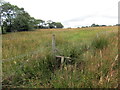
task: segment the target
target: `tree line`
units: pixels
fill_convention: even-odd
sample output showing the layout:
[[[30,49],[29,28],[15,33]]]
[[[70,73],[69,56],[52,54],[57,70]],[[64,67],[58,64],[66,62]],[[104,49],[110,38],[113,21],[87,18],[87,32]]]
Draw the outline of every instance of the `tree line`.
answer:
[[[2,33],[2,34],[10,32],[23,31],[27,31],[35,29],[48,28],[61,28],[65,27],[60,23],[62,22],[55,22],[51,20],[46,21],[39,19],[35,19],[35,18],[30,16],[29,13],[24,10],[24,8],[19,8],[18,6],[10,4],[9,2],[0,1],[0,21],[2,22],[0,22]]]

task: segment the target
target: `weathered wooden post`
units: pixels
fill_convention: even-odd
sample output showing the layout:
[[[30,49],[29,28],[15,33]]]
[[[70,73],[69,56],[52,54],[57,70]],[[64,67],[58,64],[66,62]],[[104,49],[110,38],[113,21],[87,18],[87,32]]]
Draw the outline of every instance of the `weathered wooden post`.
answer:
[[[62,56],[61,59],[61,64],[65,63],[64,62],[64,56]]]
[[[70,59],[68,60],[71,61],[71,58],[69,57],[61,56],[57,56],[56,54],[57,50],[56,52],[56,48],[55,44],[56,46],[55,39],[55,35],[53,33],[52,38],[52,54],[54,61],[55,59],[56,65],[56,66],[60,67],[59,66],[61,67],[61,70],[66,59]]]
[[[55,40],[55,35],[53,33],[52,38],[52,49],[53,59],[57,58],[56,57],[56,53]]]

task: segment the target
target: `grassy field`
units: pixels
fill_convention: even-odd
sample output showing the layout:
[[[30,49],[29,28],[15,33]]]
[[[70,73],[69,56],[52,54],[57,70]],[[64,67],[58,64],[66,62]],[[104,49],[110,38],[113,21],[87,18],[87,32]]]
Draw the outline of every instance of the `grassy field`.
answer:
[[[117,83],[118,75],[118,63],[117,65],[118,59],[118,27],[114,26],[115,27],[91,27],[87,28],[65,29],[43,29],[34,31],[24,32],[19,32],[6,34],[2,35],[2,44],[3,42],[2,50],[3,66],[2,64],[3,73],[2,80],[3,87],[20,87],[25,88],[23,87],[32,88],[115,88],[119,85]],[[57,66],[58,64],[56,60],[52,58],[52,34],[55,34],[56,40],[56,46],[59,51],[56,55],[60,55],[70,57],[72,62],[68,63],[64,63],[62,69]]]

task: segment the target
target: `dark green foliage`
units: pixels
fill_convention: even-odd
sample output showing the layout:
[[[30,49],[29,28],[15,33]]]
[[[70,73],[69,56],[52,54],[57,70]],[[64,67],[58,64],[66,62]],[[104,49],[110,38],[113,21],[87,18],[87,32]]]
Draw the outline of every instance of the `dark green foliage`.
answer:
[[[55,22],[56,29],[57,28],[63,28],[64,26],[59,22]]]
[[[12,5],[9,3],[4,3],[4,4],[0,6],[1,8],[1,20],[2,18],[1,22],[2,20],[1,24],[2,28],[2,33],[10,32],[21,31],[25,31],[32,30],[34,26],[35,19],[30,16],[25,10],[24,12],[24,8],[20,8],[14,5]]]
[[[48,21],[51,21],[47,23],[46,24],[44,20],[36,19],[35,18],[30,16],[29,13],[28,13],[23,9],[25,8],[19,8],[18,6],[14,5],[13,5],[9,3],[3,2],[5,3],[0,2],[1,6],[0,5],[1,11],[0,15],[1,19],[1,24],[0,22],[2,31],[3,34],[9,32],[23,31],[27,31],[35,29],[44,28],[63,28],[63,25],[61,23],[57,23],[50,20]]]
[[[104,25],[92,24],[91,27],[103,27],[107,25]]]
[[[53,22],[52,20],[48,20],[47,23],[49,28],[63,28],[64,26],[59,22]]]
[[[91,27],[98,27],[100,25],[96,24],[92,24]]]
[[[13,28],[12,30],[23,31],[28,31],[33,29],[33,25],[34,25],[32,21],[29,21],[32,19],[28,13],[21,13],[23,14],[19,14],[14,20],[13,25],[12,29]]]

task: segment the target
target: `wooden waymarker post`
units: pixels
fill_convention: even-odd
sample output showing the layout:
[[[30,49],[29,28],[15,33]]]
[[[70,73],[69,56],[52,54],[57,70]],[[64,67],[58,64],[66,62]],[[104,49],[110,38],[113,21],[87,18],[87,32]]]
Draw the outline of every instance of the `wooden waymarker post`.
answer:
[[[52,49],[53,57],[55,60],[56,52],[55,47],[56,49],[55,44],[55,35],[53,33],[52,38]]]
[[[56,55],[57,50],[56,52],[56,48],[55,44],[56,46],[55,39],[55,35],[53,33],[52,38],[52,51],[53,59],[56,60],[61,60],[56,62],[61,62],[59,64],[61,67],[61,69],[63,65],[66,60],[67,58],[68,60],[67,59],[67,63],[69,59],[70,62],[71,60],[71,58],[70,57],[60,56]]]
[[[61,64],[65,63],[64,62],[64,57],[61,57]]]

